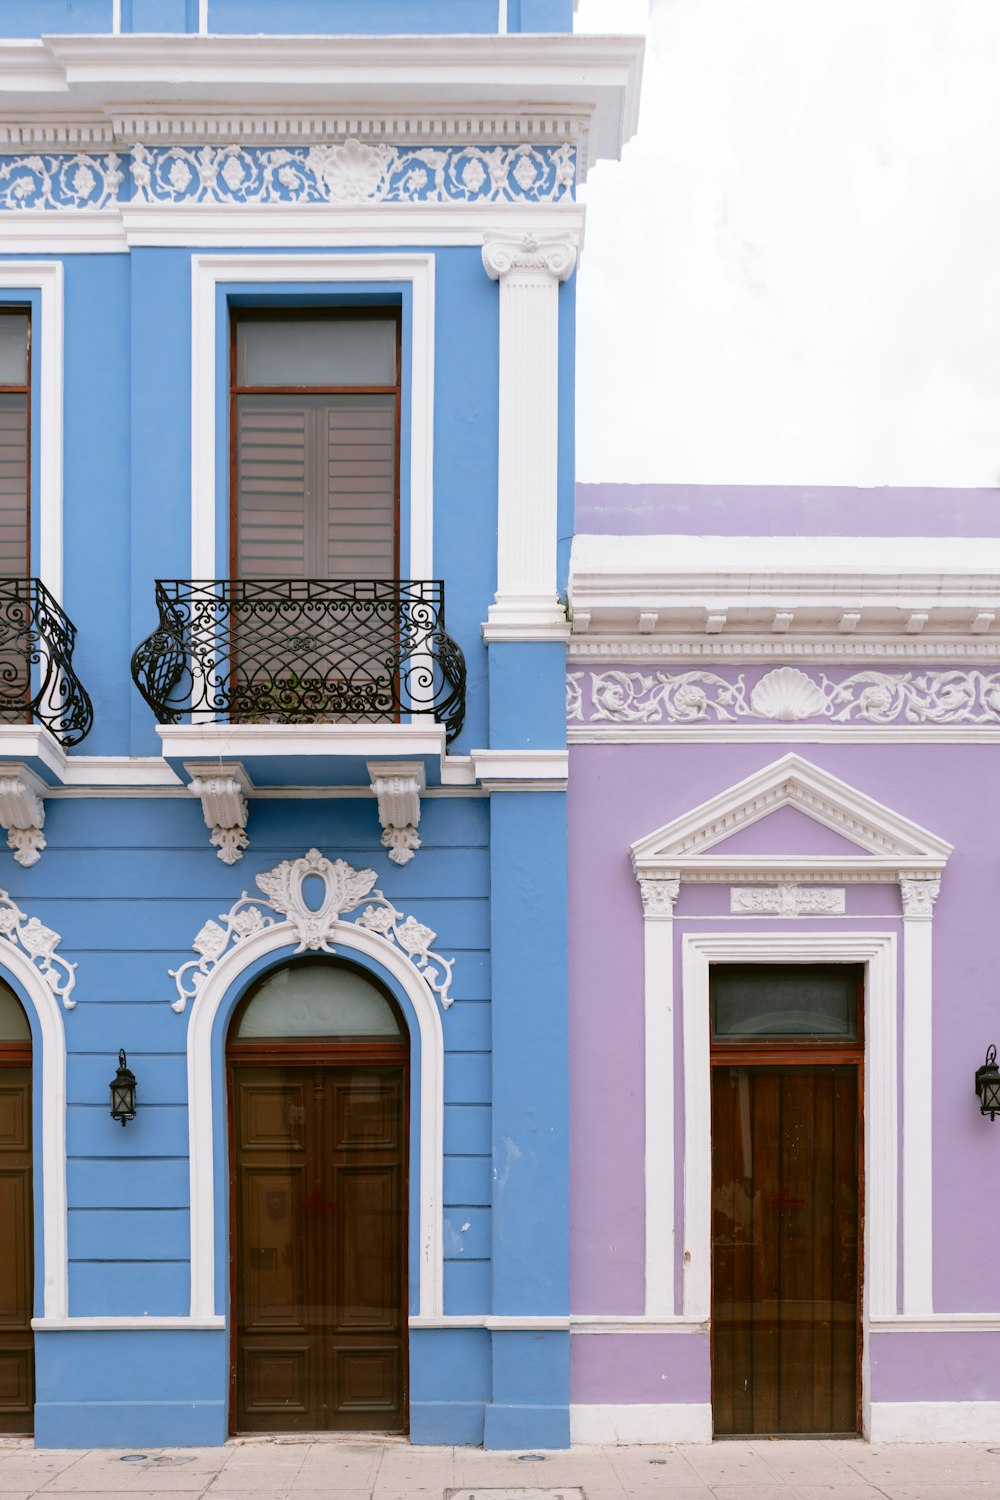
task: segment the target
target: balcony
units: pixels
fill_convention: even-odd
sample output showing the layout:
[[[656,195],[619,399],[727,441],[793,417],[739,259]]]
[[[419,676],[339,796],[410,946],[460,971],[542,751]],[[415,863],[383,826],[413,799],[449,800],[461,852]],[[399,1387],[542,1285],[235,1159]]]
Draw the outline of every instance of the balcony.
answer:
[[[160,623],[132,654],[132,677],[161,725],[402,725],[406,721],[431,721],[443,727],[448,744],[460,733],[465,713],[466,669],[462,650],[446,631],[443,582],[226,579],[210,581],[158,581],[155,590]]]
[[[92,701],[74,671],[72,659],[77,630],[40,579],[0,578],[0,725],[42,724],[64,749],[80,744],[93,726]]]

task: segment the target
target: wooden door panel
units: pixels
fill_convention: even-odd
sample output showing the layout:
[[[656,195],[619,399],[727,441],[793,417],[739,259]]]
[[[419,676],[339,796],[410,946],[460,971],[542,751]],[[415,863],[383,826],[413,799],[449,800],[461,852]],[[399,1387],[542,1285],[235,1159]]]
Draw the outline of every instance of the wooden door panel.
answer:
[[[33,1427],[34,1387],[34,1345],[30,1323],[33,1309],[33,1183],[31,1126],[31,1067],[0,1066],[0,1222],[3,1248],[0,1257],[0,1434],[30,1434]]]
[[[380,1345],[367,1339],[363,1342],[346,1339],[330,1341],[336,1396],[336,1412],[346,1430],[362,1430],[366,1427],[391,1428],[398,1426],[398,1415],[402,1400],[400,1347],[397,1339]]]
[[[713,1398],[715,1429],[718,1434],[854,1432],[857,1420],[859,1153],[857,1066],[715,1067],[713,1068]]]
[[[13,1084],[0,1073],[0,1155],[7,1152],[24,1153],[30,1151],[30,1097],[22,1082]]]
[[[342,1168],[338,1171],[339,1231],[335,1264],[338,1272],[335,1301],[338,1309],[337,1326],[344,1329],[383,1331],[401,1327],[401,1288],[398,1270],[400,1259],[399,1228],[400,1173],[397,1167],[367,1168]]]
[[[280,1348],[275,1348],[271,1340],[258,1340],[248,1337],[242,1342],[240,1354],[244,1411],[249,1415],[280,1419],[298,1418],[311,1415],[310,1393],[316,1391],[319,1384],[315,1369],[319,1351],[311,1339],[283,1340]]]
[[[234,1131],[234,1257],[236,1324],[236,1430],[402,1430],[405,1425],[405,1097],[403,1067],[354,1066],[304,1058],[299,1063],[235,1066],[232,1076]]]
[[[279,1167],[246,1166],[241,1183],[242,1205],[240,1247],[243,1293],[242,1306],[243,1326],[249,1331],[262,1331],[266,1326],[303,1329],[306,1322],[305,1302],[307,1297],[304,1241],[300,1231],[303,1194],[302,1188],[303,1168],[293,1171]]]

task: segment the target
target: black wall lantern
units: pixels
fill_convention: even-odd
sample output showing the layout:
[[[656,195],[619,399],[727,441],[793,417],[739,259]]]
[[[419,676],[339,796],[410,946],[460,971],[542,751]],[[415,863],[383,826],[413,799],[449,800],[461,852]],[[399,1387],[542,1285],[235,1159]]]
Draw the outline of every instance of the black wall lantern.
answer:
[[[975,1089],[980,1101],[981,1114],[990,1116],[992,1122],[1000,1111],[1000,1071],[996,1059],[996,1047],[992,1045],[988,1048],[985,1063],[976,1070]]]
[[[136,1076],[126,1065],[127,1061],[124,1050],[119,1051],[119,1065],[115,1079],[110,1083],[111,1103],[111,1116],[124,1127],[127,1122],[135,1118],[136,1110]],[[1000,1072],[997,1079],[1000,1081]]]

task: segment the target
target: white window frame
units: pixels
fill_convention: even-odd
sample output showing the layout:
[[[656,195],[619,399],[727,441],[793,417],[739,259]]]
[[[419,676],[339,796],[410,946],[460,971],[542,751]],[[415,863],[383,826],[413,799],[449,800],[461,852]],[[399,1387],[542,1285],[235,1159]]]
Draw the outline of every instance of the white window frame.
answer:
[[[409,578],[421,580],[433,579],[433,468],[435,259],[432,254],[387,253],[365,254],[270,254],[196,255],[192,257],[192,364],[191,579],[210,579],[218,576],[216,523],[217,433],[217,287],[227,285],[348,284],[411,283],[410,441],[409,446]]]
[[[60,605],[63,597],[63,571],[64,311],[64,275],[61,261],[18,261],[0,263],[0,291],[38,292],[41,304],[40,331],[33,322],[32,337],[37,353],[39,422],[32,426],[32,471],[38,470],[38,576]],[[32,373],[32,401],[35,387],[34,369]]]

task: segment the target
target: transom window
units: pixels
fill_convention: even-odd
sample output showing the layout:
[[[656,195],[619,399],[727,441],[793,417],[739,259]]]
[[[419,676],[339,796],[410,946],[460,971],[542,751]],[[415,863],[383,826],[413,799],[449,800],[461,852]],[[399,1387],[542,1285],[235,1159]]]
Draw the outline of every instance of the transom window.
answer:
[[[353,1040],[360,1038],[398,1041],[404,1034],[395,1009],[384,990],[364,970],[341,960],[307,958],[295,961],[264,976],[251,991],[237,1017],[231,1034],[234,1041],[258,1041],[268,1038],[291,1040],[319,1038]]]
[[[864,965],[823,965],[713,964],[711,970],[711,1011],[712,1039],[714,1043],[768,1041],[858,1041],[864,973]]]
[[[231,574],[234,578],[390,580],[399,576],[399,469],[400,317],[396,309],[241,310],[233,316],[231,347]]]

